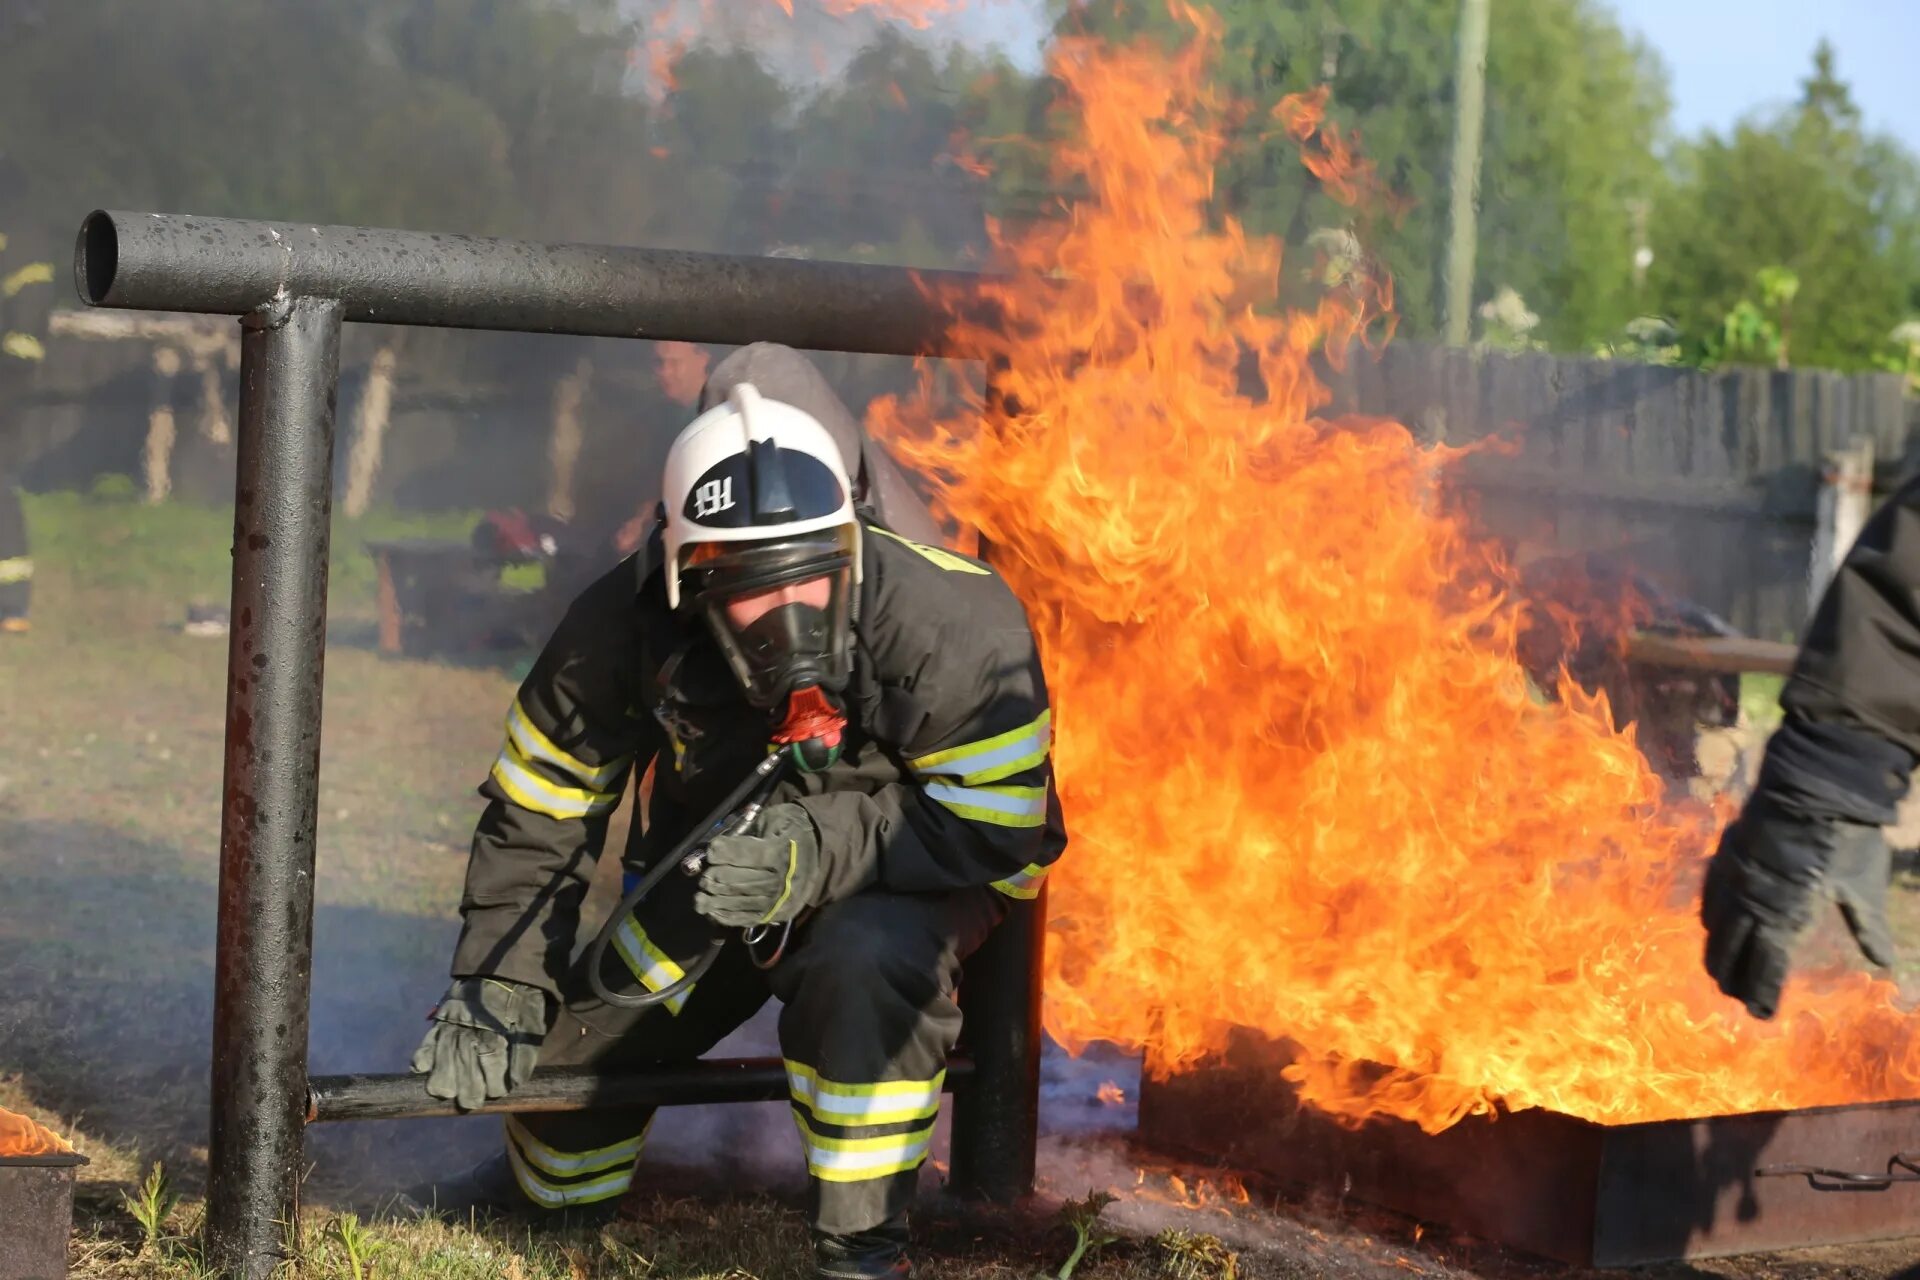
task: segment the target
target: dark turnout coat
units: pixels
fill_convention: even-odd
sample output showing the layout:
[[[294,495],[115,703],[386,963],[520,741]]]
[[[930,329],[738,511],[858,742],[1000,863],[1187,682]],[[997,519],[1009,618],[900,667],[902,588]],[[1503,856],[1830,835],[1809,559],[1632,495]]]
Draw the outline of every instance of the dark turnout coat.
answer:
[[[1013,897],[1030,897],[1066,842],[1050,766],[1051,718],[1043,674],[1025,613],[1003,580],[982,562],[902,537],[869,520],[863,524],[865,571],[859,597],[855,664],[845,698],[849,724],[842,758],[823,773],[787,777],[772,801],[799,803],[817,828],[826,877],[819,902],[843,901],[870,887],[909,893],[989,886]],[[604,840],[609,815],[651,765],[653,778],[646,823],[634,822],[626,858],[635,865],[670,848],[765,757],[772,722],[746,702],[704,624],[668,610],[661,573],[642,551],[594,583],[574,602],[520,689],[508,715],[506,743],[481,790],[489,803],[474,837],[462,908],[464,927],[452,966],[454,976],[493,975],[538,985],[557,995],[571,961],[580,906]]]

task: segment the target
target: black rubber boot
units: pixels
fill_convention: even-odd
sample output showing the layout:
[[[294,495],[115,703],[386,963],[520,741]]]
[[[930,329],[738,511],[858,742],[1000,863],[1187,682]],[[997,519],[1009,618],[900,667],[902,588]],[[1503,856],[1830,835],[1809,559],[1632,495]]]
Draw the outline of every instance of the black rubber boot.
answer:
[[[514,1176],[508,1156],[502,1152],[488,1158],[462,1174],[449,1179],[416,1185],[398,1194],[390,1206],[390,1216],[403,1219],[435,1219],[456,1223],[511,1218],[535,1227],[555,1229],[604,1225],[617,1215],[620,1197],[592,1204],[549,1209],[536,1204],[522,1192]]]
[[[912,1270],[906,1252],[908,1229],[906,1215],[901,1216],[866,1231],[842,1235],[832,1235],[816,1231],[813,1236],[816,1265],[815,1275],[820,1280],[907,1280]]]

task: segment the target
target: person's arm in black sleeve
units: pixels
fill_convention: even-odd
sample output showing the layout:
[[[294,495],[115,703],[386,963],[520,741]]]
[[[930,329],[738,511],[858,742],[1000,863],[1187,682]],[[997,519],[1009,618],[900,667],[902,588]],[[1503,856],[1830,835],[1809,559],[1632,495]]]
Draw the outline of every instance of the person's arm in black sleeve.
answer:
[[[960,689],[927,708],[902,754],[912,776],[870,792],[847,791],[802,797],[798,802],[818,829],[826,875],[820,901],[840,900],[873,883],[898,891],[917,892],[991,885],[1014,896],[1027,897],[1064,845],[1052,782],[1050,709],[1030,635],[997,635],[995,671],[966,697]]]
[[[1738,819],[1729,827],[1709,868],[1702,903],[1707,968],[1723,991],[1741,1000],[1758,1017],[1771,1017],[1778,1005],[1795,939],[1810,923],[1821,892],[1835,899],[1865,956],[1879,966],[1895,959],[1885,911],[1890,855],[1880,828],[1893,821],[1920,753],[1920,480],[1903,487],[1870,520],[1821,599],[1793,672],[1782,693],[1783,723],[1769,741],[1759,780]]]
[[[1812,723],[1845,726],[1900,746],[1909,756],[1920,756],[1920,477],[1903,486],[1873,514],[1823,594],[1780,702],[1789,716]]]
[[[847,791],[808,796],[799,801],[819,833],[825,873],[821,901],[842,899],[873,883],[906,893],[991,885],[1013,896],[1029,897],[1066,844],[1051,766],[1052,717],[1044,675],[1025,612],[1006,584],[983,563],[880,533],[886,545],[875,544],[882,578],[878,615],[864,631],[874,663],[886,672],[885,712],[869,728],[886,741],[909,775],[872,792]]]
[[[618,806],[636,766],[643,770],[659,744],[635,682],[640,662],[635,639],[633,565],[623,564],[589,588],[571,607],[522,685],[508,715],[504,744],[480,790],[489,803],[475,832],[461,908],[464,924],[451,969],[454,978],[495,977],[534,985],[555,995],[570,962],[581,905],[602,847],[610,814]]]

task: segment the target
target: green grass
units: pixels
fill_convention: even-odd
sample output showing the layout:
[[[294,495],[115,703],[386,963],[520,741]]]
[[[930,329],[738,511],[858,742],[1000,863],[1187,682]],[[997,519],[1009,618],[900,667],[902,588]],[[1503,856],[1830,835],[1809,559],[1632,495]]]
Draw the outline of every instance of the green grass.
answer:
[[[151,506],[110,486],[93,494],[61,493],[26,495],[25,506],[36,563],[58,565],[74,589],[166,597],[183,605],[186,601],[226,603],[231,590],[232,509],[170,502]],[[371,616],[375,605],[375,566],[364,548],[369,540],[436,538],[465,543],[478,516],[474,511],[414,514],[377,511],[356,519],[335,512],[332,524],[328,606],[335,615]]]
[[[1740,692],[1741,711],[1746,722],[1760,732],[1771,732],[1781,721],[1779,698],[1784,686],[1784,678],[1777,675],[1749,673],[1741,677]]]

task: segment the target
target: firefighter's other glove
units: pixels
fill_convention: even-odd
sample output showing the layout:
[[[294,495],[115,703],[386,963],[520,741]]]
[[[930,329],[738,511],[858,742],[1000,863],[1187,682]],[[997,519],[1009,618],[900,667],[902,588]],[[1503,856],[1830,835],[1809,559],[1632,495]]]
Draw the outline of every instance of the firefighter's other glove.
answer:
[[[1766,1020],[1776,1013],[1794,943],[1811,923],[1823,887],[1834,897],[1863,953],[1875,964],[1889,965],[1894,957],[1885,912],[1890,853],[1880,829],[1856,823],[1791,813],[1763,795],[1757,797],[1725,832],[1709,867],[1702,897],[1701,916],[1707,932],[1706,967],[1724,993],[1742,1001],[1753,1015]]]
[[[1886,912],[1891,854],[1880,827],[1892,821],[1914,761],[1904,750],[1851,727],[1811,724],[1790,717],[1770,742],[1757,787],[1738,819],[1726,830],[1708,870],[1701,901],[1706,967],[1723,992],[1742,1001],[1756,1018],[1771,1018],[1777,1010],[1794,941],[1809,926],[1822,894],[1834,899],[1863,954],[1875,965],[1890,966],[1895,958]]]
[[[805,810],[795,803],[770,806],[747,834],[722,836],[712,840],[694,901],[695,911],[718,925],[740,928],[791,921],[813,903],[824,878],[817,831]]]
[[[540,988],[492,976],[457,979],[432,1016],[432,1026],[411,1060],[412,1072],[427,1075],[427,1091],[432,1097],[453,1100],[459,1109],[472,1110],[509,1093],[532,1073],[549,1023],[548,997]]]

